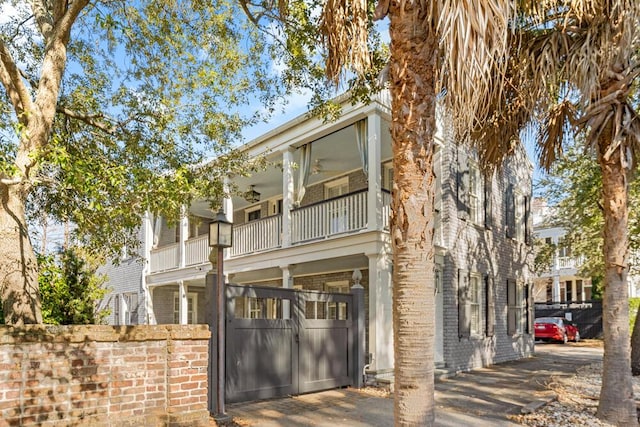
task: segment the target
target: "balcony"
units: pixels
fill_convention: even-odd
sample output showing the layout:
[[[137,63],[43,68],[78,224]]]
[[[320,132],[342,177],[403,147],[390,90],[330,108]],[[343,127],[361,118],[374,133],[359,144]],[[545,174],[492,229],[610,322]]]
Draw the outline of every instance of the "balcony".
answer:
[[[557,262],[558,260],[558,269],[577,269],[582,265],[584,261],[584,257],[558,257]]]
[[[360,191],[296,209],[291,211],[291,244],[293,245],[350,233],[365,229],[367,225],[367,191]],[[235,226],[233,232],[233,244],[229,254],[233,257],[257,253],[282,247],[283,225],[282,215],[276,215]],[[184,259],[182,259],[180,244],[176,243],[153,249],[150,256],[151,272],[155,273],[208,262],[209,251],[207,235],[186,240],[184,248]],[[390,195],[385,191],[382,196],[383,203],[381,225],[383,229],[389,229]]]

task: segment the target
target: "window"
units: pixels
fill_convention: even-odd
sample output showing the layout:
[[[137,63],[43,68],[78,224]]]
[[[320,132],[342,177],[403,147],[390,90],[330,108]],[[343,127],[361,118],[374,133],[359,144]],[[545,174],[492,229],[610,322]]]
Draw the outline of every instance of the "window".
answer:
[[[349,184],[348,177],[344,177],[344,178],[329,182],[324,185],[325,199],[330,199],[344,195],[349,192]]]
[[[473,335],[481,335],[482,331],[481,322],[482,293],[481,280],[481,276],[475,274],[470,276],[469,286],[470,284],[470,306],[471,316],[470,333]]]
[[[126,292],[128,293],[116,294],[114,300],[114,317],[116,325],[129,325],[138,324],[138,311],[139,307],[138,302],[138,294],[133,292]]]
[[[283,199],[278,199],[276,200],[270,200],[269,203],[269,208],[268,215],[277,215],[282,213],[283,207]]]
[[[249,209],[245,210],[245,218],[246,222],[249,222],[259,220],[261,217],[261,208],[260,206],[256,206]]]
[[[384,164],[383,165],[383,176],[382,187],[384,190],[391,191],[393,187],[393,181],[394,173],[392,165],[392,162],[388,162]]]
[[[507,279],[508,321],[507,330],[509,335],[518,335],[524,333],[524,325],[526,320],[525,315],[525,304],[524,285],[522,282],[511,279]]]
[[[459,333],[459,338],[467,338],[472,335],[477,336],[482,335],[483,331],[482,327],[483,311],[483,295],[485,288],[481,276],[476,273],[470,274],[467,270],[459,269],[458,274]]]
[[[187,324],[197,324],[197,293],[187,293]],[[174,324],[180,324],[180,299],[179,292],[174,292],[174,297],[173,318]]]
[[[469,163],[469,193],[468,197],[469,207],[469,217],[473,223],[480,225],[484,225],[484,206],[483,202],[484,192],[482,176],[481,172],[476,163]]]

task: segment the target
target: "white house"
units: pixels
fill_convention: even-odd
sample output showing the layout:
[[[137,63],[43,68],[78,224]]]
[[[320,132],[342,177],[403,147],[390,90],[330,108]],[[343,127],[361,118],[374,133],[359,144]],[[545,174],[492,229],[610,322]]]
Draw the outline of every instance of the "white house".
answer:
[[[389,220],[393,174],[389,125],[389,101],[383,94],[368,105],[344,103],[341,119],[329,123],[302,115],[243,146],[251,156],[264,155],[272,162],[266,170],[249,177],[230,177],[245,193],[225,202],[226,216],[234,222],[233,247],[225,251],[225,272],[229,283],[346,292],[360,273],[365,290],[367,363],[370,374],[383,375],[393,369],[392,302],[392,261]],[[531,221],[529,213],[532,166],[521,149],[493,176],[486,178],[470,148],[456,145],[443,126],[438,127],[434,170],[437,176],[436,219],[436,364],[447,369],[467,369],[522,357],[533,352],[532,305],[532,278],[529,272]],[[171,228],[162,218],[146,217],[140,234],[141,246],[139,259],[122,259],[118,267],[105,266],[113,292],[110,301],[113,323],[203,323],[205,274],[210,268],[207,235],[208,223],[215,215],[204,201],[192,204],[178,225]]]
[[[533,202],[533,222],[535,238],[539,239],[544,244],[549,245],[553,248],[548,271],[542,272],[534,279],[535,286],[534,295],[535,302],[554,304],[567,304],[584,302],[592,300],[592,282],[590,277],[582,277],[577,274],[584,258],[572,255],[570,242],[565,239],[566,233],[565,229],[557,224],[555,210],[547,205],[546,199],[536,198]]]

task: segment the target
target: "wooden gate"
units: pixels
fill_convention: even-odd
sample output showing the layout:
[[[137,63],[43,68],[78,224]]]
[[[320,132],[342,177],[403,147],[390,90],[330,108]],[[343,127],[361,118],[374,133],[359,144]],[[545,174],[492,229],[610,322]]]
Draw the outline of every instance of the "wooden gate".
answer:
[[[363,288],[353,290],[351,294],[330,293],[279,288],[241,285],[226,285],[226,382],[225,393],[227,402],[238,402],[292,395],[345,386],[361,386],[364,355]]]

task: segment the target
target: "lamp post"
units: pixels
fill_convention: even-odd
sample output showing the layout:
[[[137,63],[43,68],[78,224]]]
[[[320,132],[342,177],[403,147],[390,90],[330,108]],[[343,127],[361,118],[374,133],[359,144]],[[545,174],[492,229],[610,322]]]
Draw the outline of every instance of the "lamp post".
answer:
[[[213,248],[217,249],[217,282],[215,300],[217,318],[216,325],[216,374],[216,401],[214,418],[220,421],[229,419],[225,412],[225,312],[225,286],[223,272],[223,250],[232,246],[232,223],[227,220],[222,210],[219,210],[215,218],[209,225],[209,247],[212,248],[210,255],[210,261],[214,264]]]

